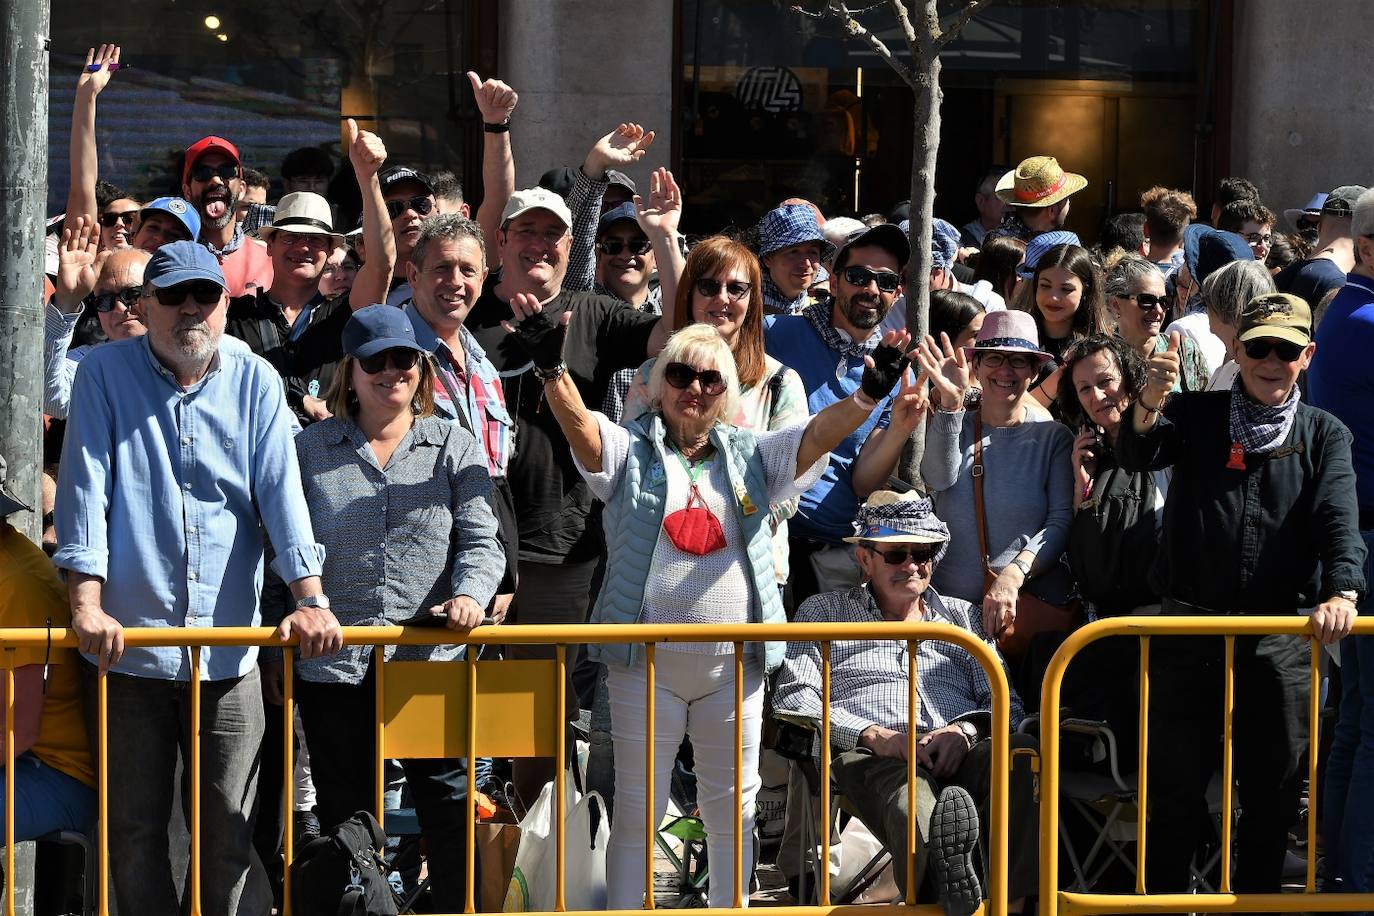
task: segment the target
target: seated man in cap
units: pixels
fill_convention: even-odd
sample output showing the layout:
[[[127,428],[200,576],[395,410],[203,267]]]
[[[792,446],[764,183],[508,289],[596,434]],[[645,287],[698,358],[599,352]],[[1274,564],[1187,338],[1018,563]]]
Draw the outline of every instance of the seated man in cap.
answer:
[[[762,268],[764,304],[767,314],[798,315],[811,303],[808,293],[824,263],[829,263],[836,253],[836,248],[825,239],[816,216],[816,209],[808,204],[784,204],[764,215],[758,226],[758,253]]]
[[[228,295],[234,297],[270,287],[272,280],[272,263],[262,243],[248,236],[238,219],[238,202],[244,192],[243,169],[239,153],[235,145],[220,137],[207,135],[186,149],[182,178],[182,195],[197,211],[200,221],[199,241],[215,255],[224,274]]]
[[[309,191],[291,192],[279,200],[271,223],[257,230],[257,235],[265,244],[272,266],[271,286],[230,300],[226,331],[245,341],[254,352],[267,359],[284,379],[288,404],[302,426],[329,416],[323,400],[343,354],[341,334],[352,310],[382,301],[391,272],[382,226],[383,199],[376,174],[386,157],[386,149],[377,135],[359,130],[352,118],[347,122],[351,137],[349,153],[363,199],[363,230],[370,240],[369,251],[377,252],[356,274],[348,298],[328,298],[320,292],[320,281],[331,250],[343,244],[344,236],[333,229],[331,211],[326,198]]]
[[[997,184],[995,193],[1008,207],[1001,226],[989,231],[984,239],[1008,234],[1027,242],[1037,234],[1063,228],[1070,209],[1069,197],[1087,186],[1087,179],[1081,175],[1065,171],[1053,157],[1037,156],[1025,159],[1013,170],[1006,173]]]
[[[1351,230],[1354,204],[1366,188],[1356,185],[1346,185],[1332,190],[1322,205],[1318,225],[1318,238],[1313,248],[1313,257],[1288,266],[1275,277],[1275,284],[1280,292],[1291,293],[1303,299],[1314,312],[1328,293],[1343,286],[1347,275],[1354,267],[1356,262]]]
[[[949,914],[971,914],[981,902],[981,888],[972,863],[981,818],[986,825],[992,758],[992,693],[985,671],[967,652],[946,642],[919,640],[916,661],[921,696],[916,723],[909,721],[909,661],[905,642],[882,640],[835,641],[830,650],[831,743],[838,753],[831,770],[838,791],[856,807],[862,820],[893,854],[895,880],[906,890],[908,816],[916,816],[922,840],[915,852],[918,883],[930,862],[938,898]],[[933,569],[943,554],[950,534],[925,497],[883,490],[875,492],[858,511],[852,538],[864,585],[817,595],[802,603],[795,620],[802,623],[937,622],[953,624],[985,639],[980,610],[966,602],[939,595],[930,585]],[[1019,912],[1036,887],[1038,822],[1033,773],[1021,754],[1013,752],[1010,791],[1008,895],[1011,912]],[[821,718],[821,657],[816,642],[792,641],[773,698],[774,709]],[[916,793],[917,811],[909,811],[907,752],[912,728],[916,729],[920,782]],[[1035,748],[1033,738],[1008,733],[1012,748]],[[1012,724],[1020,721],[1022,710],[1018,696],[1011,694]]]

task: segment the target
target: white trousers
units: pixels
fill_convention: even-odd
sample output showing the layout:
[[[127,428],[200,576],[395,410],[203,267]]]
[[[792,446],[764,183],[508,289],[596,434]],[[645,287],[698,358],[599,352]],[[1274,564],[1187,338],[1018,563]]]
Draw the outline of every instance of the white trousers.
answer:
[[[728,909],[733,903],[734,840],[737,830],[742,843],[741,896],[747,906],[756,797],[760,784],[758,762],[764,688],[762,667],[751,657],[744,664],[742,744],[742,810],[735,806],[734,760],[735,694],[733,654],[716,656],[674,651],[659,646],[655,661],[654,825],[659,825],[666,811],[672,767],[684,734],[692,738],[697,786],[697,801],[706,832],[710,872],[709,906]],[[637,909],[643,906],[645,870],[646,667],[642,658],[632,667],[608,665],[607,687],[611,709],[616,779],[615,812],[607,855],[608,909]]]

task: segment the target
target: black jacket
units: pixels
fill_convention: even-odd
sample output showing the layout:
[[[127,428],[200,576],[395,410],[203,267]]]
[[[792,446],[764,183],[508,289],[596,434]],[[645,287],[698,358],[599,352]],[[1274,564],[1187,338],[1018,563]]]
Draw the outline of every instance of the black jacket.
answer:
[[[1226,468],[1232,443],[1229,431],[1230,391],[1175,394],[1154,427],[1143,435],[1135,433],[1130,419],[1122,424],[1117,455],[1123,468],[1138,471],[1173,466],[1155,572],[1156,585],[1163,596],[1222,613],[1290,614],[1299,608],[1312,607],[1344,590],[1365,591],[1364,569],[1366,550],[1358,529],[1358,507],[1351,453],[1352,435],[1334,416],[1301,402],[1284,446],[1266,454],[1247,454],[1245,471]]]
[[[308,395],[324,400],[336,369],[343,356],[342,331],[352,311],[345,297],[325,299],[318,297],[312,305],[308,325],[296,341],[290,339],[291,329],[281,308],[271,300],[264,289],[255,294],[230,299],[226,329],[228,333],[244,341],[256,353],[267,359],[284,379],[288,404],[304,426],[310,422],[303,410],[303,396]]]

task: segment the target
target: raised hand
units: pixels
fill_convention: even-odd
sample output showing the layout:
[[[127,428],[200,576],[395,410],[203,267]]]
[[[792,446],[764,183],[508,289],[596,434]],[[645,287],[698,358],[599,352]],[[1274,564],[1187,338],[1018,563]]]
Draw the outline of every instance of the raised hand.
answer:
[[[601,179],[611,167],[628,167],[641,159],[655,138],[653,130],[645,131],[641,125],[633,123],[622,123],[614,130],[599,139],[589,152],[583,164],[583,171],[591,179]]]
[[[904,353],[910,341],[910,334],[905,330],[891,330],[885,333],[871,355],[864,358],[865,366],[860,385],[862,393],[874,401],[879,401],[887,397],[901,378],[910,361]]]
[[[633,198],[637,220],[647,236],[676,234],[682,210],[682,197],[680,189],[669,169],[661,166],[650,175],[650,192],[648,204],[637,194]]]
[[[111,44],[101,44],[98,49],[88,49],[85,62],[78,79],[77,90],[86,92],[93,96],[98,95],[108,83],[113,70],[117,68],[120,59],[121,47]],[[93,72],[87,68],[97,64],[101,68]]]
[[[484,123],[499,124],[509,119],[518,102],[518,94],[507,83],[491,77],[483,81],[476,72],[468,71],[467,75],[473,90],[475,101]]]
[[[567,326],[571,318],[571,312],[564,312],[557,322],[551,321],[536,297],[527,293],[518,293],[511,299],[511,306],[515,323],[503,321],[502,326],[513,338],[517,344],[530,358],[539,370],[547,372],[556,369],[562,362],[562,355]]]
[[[1173,388],[1179,376],[1181,361],[1181,338],[1178,331],[1170,332],[1167,350],[1152,355],[1147,362],[1146,384],[1137,400],[1148,410],[1159,410]]]
[[[963,350],[953,346],[947,334],[942,331],[939,344],[929,334],[916,348],[916,360],[925,372],[935,389],[943,409],[953,411],[963,408],[965,396],[972,384],[970,368]]]
[[[347,123],[348,149],[349,159],[358,178],[365,182],[378,172],[387,159],[387,149],[379,136],[372,132],[360,129],[354,119],[348,118]]]
[[[59,246],[59,262],[55,285],[55,299],[60,310],[67,312],[77,311],[82,301],[94,290],[98,276],[98,250],[100,238],[100,225],[88,214],[76,218],[73,225],[63,230]]]
[[[912,371],[908,368],[904,371],[902,384],[894,398],[891,410],[890,428],[908,436],[915,430],[929,406],[929,399],[926,392],[928,376],[924,369],[913,378]]]

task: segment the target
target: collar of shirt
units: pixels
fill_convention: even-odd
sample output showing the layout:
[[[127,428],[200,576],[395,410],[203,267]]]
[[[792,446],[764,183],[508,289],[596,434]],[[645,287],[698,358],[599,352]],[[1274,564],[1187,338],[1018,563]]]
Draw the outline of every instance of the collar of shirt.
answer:
[[[1360,287],[1367,294],[1374,296],[1374,279],[1352,271],[1347,274],[1347,285]]]
[[[232,253],[241,247],[247,237],[240,223],[236,223],[233,235],[228,243],[222,249],[207,241],[200,241],[208,250],[218,258],[222,258]]]
[[[312,322],[316,307],[326,301],[326,297],[316,289],[316,293],[303,305],[295,320],[290,326],[288,340],[297,341]],[[265,301],[269,308],[269,312],[274,318],[280,316],[285,322],[285,310],[283,305],[271,297],[267,290],[261,290],[261,302]]]
[[[206,372],[199,380],[188,387],[181,386],[174,374],[157,356],[152,350],[149,333],[138,337],[140,351],[156,374],[169,384],[178,392],[184,394],[192,394],[204,388],[214,376],[218,374],[221,368],[221,359],[218,345],[212,356]]]
[[[351,417],[341,417],[333,434],[328,440],[330,444],[339,444],[347,441],[359,455],[379,470],[383,470],[377,462],[366,435]],[[445,443],[441,430],[432,423],[423,423],[416,420],[395,450],[397,455],[407,452],[419,445],[428,445],[441,446]]]

